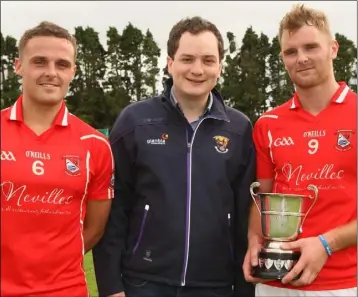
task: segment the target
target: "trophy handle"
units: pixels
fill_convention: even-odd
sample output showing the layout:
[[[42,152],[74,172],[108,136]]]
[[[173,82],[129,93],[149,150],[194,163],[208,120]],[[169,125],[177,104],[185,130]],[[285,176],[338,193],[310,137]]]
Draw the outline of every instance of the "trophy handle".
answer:
[[[256,199],[258,196],[258,195],[254,193],[253,189],[256,188],[257,188],[261,185],[260,184],[259,182],[253,182],[250,186],[250,193],[253,200],[257,208],[260,215],[261,215],[261,211],[256,201]]]
[[[307,197],[314,200],[313,201],[311,205],[307,211],[302,221],[300,229],[301,233],[300,231],[301,234],[303,226],[305,220],[307,216],[310,212],[311,210],[314,206],[317,200],[318,194],[318,189],[315,185],[309,184],[311,185],[308,185],[307,189],[314,192],[314,196],[310,195]]]

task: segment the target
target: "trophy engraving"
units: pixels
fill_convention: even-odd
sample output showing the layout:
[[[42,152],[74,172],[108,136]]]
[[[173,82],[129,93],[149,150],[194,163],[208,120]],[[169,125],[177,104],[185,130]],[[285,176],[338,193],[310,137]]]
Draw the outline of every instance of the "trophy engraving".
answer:
[[[261,185],[257,182],[253,182],[250,187],[250,192],[253,200],[261,216],[261,229],[265,242],[259,253],[259,265],[253,268],[254,276],[259,278],[277,280],[281,279],[291,270],[298,260],[301,254],[299,251],[291,250],[284,250],[280,249],[280,245],[284,242],[295,241],[300,233],[302,233],[304,221],[316,202],[318,195],[318,189],[315,185],[310,185],[306,188],[314,193],[311,195],[286,194],[280,193],[255,193],[253,190]],[[304,213],[305,203],[311,199],[311,204]],[[296,279],[300,277],[299,274]]]

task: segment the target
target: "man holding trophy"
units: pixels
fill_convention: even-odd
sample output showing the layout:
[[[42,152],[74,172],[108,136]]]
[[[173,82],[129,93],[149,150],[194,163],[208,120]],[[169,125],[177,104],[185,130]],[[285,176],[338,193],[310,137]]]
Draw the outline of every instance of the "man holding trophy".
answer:
[[[326,16],[321,12],[298,4],[280,22],[279,36],[282,60],[296,89],[294,96],[284,104],[262,115],[254,127],[254,140],[257,152],[257,181],[251,185],[251,192],[254,202],[251,210],[248,235],[249,246],[243,265],[245,279],[256,284],[256,296],[357,296],[357,280],[356,276],[357,258],[357,208],[356,201],[357,189],[356,104],[356,94],[343,82],[337,82],[334,75],[333,61],[337,56],[339,46],[332,36]]]

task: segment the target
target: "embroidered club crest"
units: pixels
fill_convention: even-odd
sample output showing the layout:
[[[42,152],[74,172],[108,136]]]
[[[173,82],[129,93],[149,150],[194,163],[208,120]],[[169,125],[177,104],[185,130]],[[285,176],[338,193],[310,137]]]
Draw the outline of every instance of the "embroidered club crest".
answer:
[[[351,138],[352,136],[355,132],[352,130],[339,130],[336,132],[337,138],[335,148],[340,151],[347,151],[351,149],[352,147],[351,142]]]
[[[75,176],[80,175],[80,158],[77,156],[64,156],[65,164],[65,173],[71,176]]]
[[[214,136],[215,144],[215,149],[220,153],[226,153],[228,152],[228,148],[229,139],[227,137],[221,136]]]

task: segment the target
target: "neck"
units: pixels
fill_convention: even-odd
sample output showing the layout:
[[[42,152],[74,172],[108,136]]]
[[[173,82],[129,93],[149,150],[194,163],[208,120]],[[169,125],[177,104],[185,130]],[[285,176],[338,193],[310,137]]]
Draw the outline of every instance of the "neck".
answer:
[[[38,135],[40,135],[51,127],[58,113],[61,108],[62,102],[54,106],[49,106],[37,104],[26,96],[23,96],[22,107],[24,123],[32,130]]]
[[[207,106],[208,98],[209,98],[209,94],[199,97],[193,97],[185,96],[178,92],[177,92],[174,87],[173,91],[176,98],[184,115],[190,123],[191,122],[197,120],[204,112]]]
[[[316,115],[319,113],[329,105],[332,97],[339,87],[339,85],[333,77],[332,79],[328,80],[322,84],[316,86],[308,89],[304,89],[297,87],[296,91],[303,109],[314,115]]]

